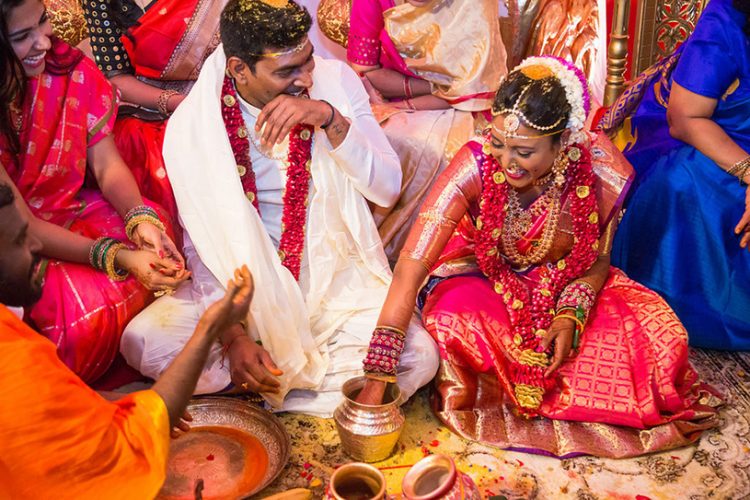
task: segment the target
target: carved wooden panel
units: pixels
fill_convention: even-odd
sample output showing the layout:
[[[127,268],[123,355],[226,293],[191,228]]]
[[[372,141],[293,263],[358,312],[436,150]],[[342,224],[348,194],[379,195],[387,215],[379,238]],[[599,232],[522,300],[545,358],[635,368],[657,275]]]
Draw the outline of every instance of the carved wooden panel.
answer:
[[[637,75],[659,59],[670,54],[692,33],[696,22],[708,0],[639,0],[638,4],[634,50],[632,76]]]

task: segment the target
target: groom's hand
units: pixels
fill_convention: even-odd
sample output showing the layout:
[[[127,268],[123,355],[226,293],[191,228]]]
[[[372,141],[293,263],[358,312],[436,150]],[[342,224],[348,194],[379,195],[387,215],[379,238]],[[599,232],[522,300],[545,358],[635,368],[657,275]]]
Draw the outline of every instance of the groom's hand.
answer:
[[[325,102],[287,94],[280,94],[264,106],[257,119],[255,129],[260,138],[262,146],[269,148],[276,144],[281,143],[295,125],[301,123],[318,127],[328,122],[331,117],[332,108]]]
[[[254,342],[245,334],[233,340],[228,352],[231,379],[235,386],[243,391],[263,393],[279,393],[280,382],[277,377],[284,373],[275,364],[270,355],[263,347]]]

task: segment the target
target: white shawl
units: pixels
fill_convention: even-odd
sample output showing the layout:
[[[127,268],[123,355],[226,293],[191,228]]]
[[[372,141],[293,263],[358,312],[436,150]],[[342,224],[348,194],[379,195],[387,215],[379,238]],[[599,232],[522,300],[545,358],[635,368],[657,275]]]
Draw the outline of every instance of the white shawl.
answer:
[[[328,368],[327,338],[348,318],[359,310],[382,306],[391,276],[379,236],[366,201],[331,155],[331,146],[325,133],[315,130],[311,167],[312,181],[304,253],[310,271],[297,282],[280,261],[258,213],[245,197],[221,114],[221,91],[225,68],[225,56],[221,45],[207,60],[193,89],[171,118],[166,131],[163,154],[177,203],[182,225],[188,233],[202,262],[223,285],[231,278],[235,268],[247,263],[254,278],[255,292],[249,315],[250,334],[260,340],[284,374],[280,394],[263,394],[269,403],[280,408],[285,393],[294,388],[314,389],[321,383]],[[353,105],[343,84],[341,62],[316,59],[311,98],[328,100],[345,116],[352,121]],[[357,133],[354,120],[349,133]]]

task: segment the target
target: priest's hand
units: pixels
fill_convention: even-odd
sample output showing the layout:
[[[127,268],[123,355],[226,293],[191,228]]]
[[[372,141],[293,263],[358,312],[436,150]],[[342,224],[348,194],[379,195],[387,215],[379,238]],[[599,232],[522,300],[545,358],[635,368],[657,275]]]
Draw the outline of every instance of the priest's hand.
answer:
[[[257,344],[249,337],[243,333],[232,340],[227,353],[229,363],[231,379],[235,386],[245,391],[262,393],[264,392],[275,393],[279,392],[280,383],[278,377],[284,373],[275,364],[269,353],[261,346]]]
[[[566,359],[571,352],[576,324],[572,319],[566,318],[555,318],[541,344],[546,351],[554,340],[555,344],[553,359],[546,370],[544,376],[548,377],[554,373]]]
[[[228,281],[225,294],[222,298],[209,306],[200,318],[200,323],[207,326],[214,336],[219,336],[233,325],[246,320],[254,293],[254,280],[247,266],[243,264],[241,268],[235,269],[233,278]]]
[[[170,436],[172,439],[176,439],[182,435],[190,430],[190,423],[193,419],[192,415],[186,410],[185,410],[176,425],[172,428],[170,432]]]
[[[357,395],[356,402],[361,404],[372,405],[378,405],[382,404],[385,393],[387,387],[387,383],[383,381],[366,378],[365,383],[359,394]]]

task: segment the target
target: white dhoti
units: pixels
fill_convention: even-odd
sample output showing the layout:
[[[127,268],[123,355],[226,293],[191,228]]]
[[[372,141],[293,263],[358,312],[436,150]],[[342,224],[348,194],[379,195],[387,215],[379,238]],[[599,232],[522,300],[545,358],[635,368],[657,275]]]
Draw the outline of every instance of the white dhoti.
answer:
[[[192,335],[202,311],[199,294],[194,293],[191,281],[180,287],[174,295],[166,295],[160,298],[130,322],[122,336],[121,351],[128,364],[150,378],[158,379]],[[343,323],[327,341],[329,365],[322,383],[314,390],[291,390],[286,396],[281,410],[298,412],[326,418],[331,417],[334,410],[342,400],[341,388],[348,379],[364,374],[362,364],[380,309],[372,309],[353,316]],[[435,344],[415,314],[408,328],[405,348],[400,360],[398,375],[398,383],[404,401],[413,395],[416,390],[431,381],[437,370],[439,359]],[[212,394],[232,388],[228,360],[222,360],[222,348],[218,343],[212,349],[194,394]]]

